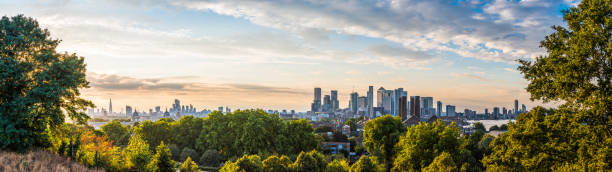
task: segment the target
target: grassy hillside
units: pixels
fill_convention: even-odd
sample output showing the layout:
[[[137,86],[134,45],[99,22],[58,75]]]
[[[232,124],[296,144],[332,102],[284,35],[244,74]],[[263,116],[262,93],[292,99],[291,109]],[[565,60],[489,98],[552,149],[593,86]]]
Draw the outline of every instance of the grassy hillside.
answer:
[[[100,169],[91,169],[69,159],[47,151],[38,151],[33,151],[23,154],[12,152],[0,151],[0,171],[7,172],[37,171],[43,172],[50,171],[104,171]]]

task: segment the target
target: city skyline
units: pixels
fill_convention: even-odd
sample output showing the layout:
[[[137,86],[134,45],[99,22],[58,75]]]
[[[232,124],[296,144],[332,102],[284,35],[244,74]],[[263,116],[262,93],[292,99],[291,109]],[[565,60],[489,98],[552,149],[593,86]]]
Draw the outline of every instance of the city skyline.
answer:
[[[426,1],[422,2],[400,1],[364,1],[342,4],[325,1],[319,2],[295,2],[257,1],[253,2],[221,1],[216,2],[183,0],[175,1],[0,1],[2,15],[12,16],[20,14],[36,18],[42,27],[50,29],[51,37],[63,39],[58,50],[85,56],[91,88],[82,90],[83,97],[92,101],[99,107],[105,107],[111,97],[117,108],[127,104],[148,109],[171,101],[176,98],[206,107],[230,106],[235,108],[294,109],[301,111],[310,109],[312,87],[331,88],[322,91],[337,90],[340,107],[348,106],[349,94],[354,91],[366,96],[367,85],[384,86],[388,88],[404,88],[409,94],[435,97],[454,105],[459,109],[467,108],[481,111],[485,108],[513,104],[507,100],[519,99],[531,108],[542,103],[526,101],[530,98],[524,90],[527,83],[516,70],[516,59],[537,57],[545,51],[537,46],[543,36],[552,32],[551,25],[563,25],[560,10],[575,5],[576,1],[456,1]]]

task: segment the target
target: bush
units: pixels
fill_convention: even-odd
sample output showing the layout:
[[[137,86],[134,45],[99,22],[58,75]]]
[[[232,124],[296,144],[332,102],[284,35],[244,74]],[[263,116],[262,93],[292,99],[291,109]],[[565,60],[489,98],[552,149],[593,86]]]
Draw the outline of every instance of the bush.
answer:
[[[198,153],[193,149],[189,148],[187,148],[187,147],[183,149],[180,155],[180,159],[181,161],[185,161],[188,157],[191,157],[193,159],[198,159],[200,158]]]
[[[194,161],[193,162],[189,156],[181,165],[179,168],[180,172],[195,172],[199,171],[199,167]]]
[[[235,162],[229,161],[227,161],[223,167],[218,171],[223,172],[234,172],[239,171],[254,172],[258,172],[262,171],[262,164],[261,159],[258,155],[254,155],[246,156],[248,155],[243,155],[242,157]]]
[[[221,160],[220,156],[217,151],[218,150],[213,150],[209,149],[201,156],[200,160],[200,164],[203,166],[214,167],[218,167]]]
[[[349,169],[348,163],[344,160],[338,160],[336,159],[329,163],[328,164],[326,168],[326,172],[348,172],[350,168]]]
[[[287,158],[285,159],[286,156],[282,156],[284,157],[282,158],[277,157],[279,156],[273,155],[264,160],[262,163],[263,170],[267,172],[285,172],[289,170],[289,167],[291,163],[291,161],[285,161],[289,159]]]
[[[171,154],[169,149],[162,141],[159,146],[156,147],[156,153],[153,157],[152,161],[148,164],[148,170],[156,172],[171,172],[175,171],[176,163],[176,162],[171,159]]]
[[[361,157],[357,162],[352,165],[350,171],[353,172],[380,172],[384,171],[384,167],[380,164],[377,161],[375,157],[361,156]]]

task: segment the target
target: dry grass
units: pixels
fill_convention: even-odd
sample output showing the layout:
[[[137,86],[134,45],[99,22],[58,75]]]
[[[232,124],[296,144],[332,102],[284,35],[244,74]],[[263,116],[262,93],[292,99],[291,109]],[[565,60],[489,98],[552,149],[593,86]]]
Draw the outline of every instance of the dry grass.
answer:
[[[51,152],[37,150],[39,151],[32,151],[26,154],[21,154],[13,152],[0,151],[0,172],[38,172],[75,171],[79,172],[84,171],[104,171],[97,169],[91,169],[84,166],[67,158],[58,155]]]

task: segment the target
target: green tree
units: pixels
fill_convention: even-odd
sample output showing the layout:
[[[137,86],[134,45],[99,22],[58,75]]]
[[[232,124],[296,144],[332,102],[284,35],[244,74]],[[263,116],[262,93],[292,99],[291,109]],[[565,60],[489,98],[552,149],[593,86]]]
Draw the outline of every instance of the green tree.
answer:
[[[506,131],[508,130],[508,125],[507,124],[503,124],[499,126],[499,130]]]
[[[486,132],[486,128],[485,127],[481,122],[477,122],[472,125],[474,125],[474,129],[477,130],[479,130],[483,132]]]
[[[130,129],[126,126],[122,125],[119,121],[115,120],[112,121],[102,126],[101,127],[102,132],[113,142],[113,145],[124,147],[128,145],[130,134]]]
[[[435,122],[429,123],[421,123],[415,126],[409,127],[405,135],[401,137],[398,147],[400,151],[395,160],[393,170],[396,171],[418,171],[427,166],[442,152],[447,152],[453,156],[460,156],[460,151],[461,141],[459,138],[459,128],[453,123],[447,125],[439,119]],[[458,161],[459,157],[456,158]]]
[[[200,164],[204,166],[213,167],[218,167],[220,162],[221,162],[221,158],[218,153],[217,150],[212,150],[210,149],[203,153],[203,154],[200,159]]]
[[[350,168],[347,161],[345,160],[340,160],[336,159],[327,164],[326,171],[327,172],[347,172],[351,169]]]
[[[193,162],[189,156],[181,165],[179,168],[180,172],[197,172],[199,171],[199,167],[194,161]]]
[[[365,156],[361,156],[359,160],[352,165],[350,169],[351,172],[381,172],[385,170],[383,166],[379,164],[376,158],[372,157]]]
[[[89,117],[83,112],[86,108],[95,106],[90,101],[80,98],[80,89],[89,87],[85,77],[86,73],[86,66],[83,58],[75,54],[61,53],[55,51],[61,40],[52,39],[47,29],[42,29],[35,19],[19,15],[11,18],[4,16],[0,20],[0,149],[7,149],[21,151],[25,151],[33,147],[41,147],[46,148],[50,146],[49,133],[64,123],[66,116],[79,123],[84,123]]]
[[[196,142],[193,140],[197,140],[201,134],[203,122],[203,118],[194,117],[194,116],[189,115],[181,117],[178,121],[171,123],[170,128],[170,133],[181,133],[172,135],[173,139],[173,143],[177,145],[180,148],[186,148],[184,147],[192,148],[196,148]],[[206,150],[197,150],[202,152]],[[196,157],[191,157],[194,158]]]
[[[434,159],[434,161],[421,171],[426,172],[453,172],[457,170],[456,164],[450,154],[446,152],[443,152]]]
[[[303,151],[309,151],[318,149],[320,145],[320,140],[315,136],[313,127],[308,121],[302,120],[293,120],[288,123],[285,131],[283,135],[286,137],[285,148],[286,150],[282,151],[283,154],[291,154],[295,155]]]
[[[151,171],[156,172],[173,172],[175,171],[176,163],[175,161],[171,159],[172,156],[170,151],[168,147],[165,145],[163,141],[156,147],[156,153],[153,157],[151,161],[148,165],[148,169]]]
[[[364,138],[363,143],[368,152],[384,161],[385,170],[389,171],[391,167],[391,163],[393,162],[393,157],[396,153],[395,145],[399,142],[401,136],[407,129],[404,127],[400,117],[393,117],[389,115],[384,115],[384,116],[376,118],[367,122],[364,128]]]
[[[273,156],[270,156],[263,161],[262,164],[263,171],[270,172],[285,172],[289,171],[289,166],[291,165],[291,161],[286,161],[279,157],[275,155],[271,155]],[[284,157],[288,159],[285,155]]]
[[[140,135],[134,134],[130,139],[128,145],[124,151],[124,157],[126,157],[126,167],[129,168],[133,169],[137,171],[144,171],[152,156],[150,151],[149,149],[149,145],[142,139]]]
[[[199,157],[200,155],[194,150],[190,148],[186,148],[188,147],[184,148],[181,152],[180,156],[180,160],[183,161],[187,159],[189,157],[194,158],[192,159],[197,159],[201,158]]]
[[[580,4],[563,11],[563,18],[568,27],[558,26],[553,26],[553,32],[540,42],[540,46],[546,49],[547,53],[533,60],[518,60],[521,64],[518,68],[529,83],[527,88],[532,100],[540,100],[544,102],[555,101],[564,102],[556,110],[537,107],[526,113],[521,114],[517,119],[515,124],[509,124],[507,132],[492,142],[493,152],[483,160],[487,169],[495,169],[499,170],[510,169],[529,171],[548,171],[567,167],[572,169],[579,168],[585,171],[605,171],[612,168],[612,164],[610,160],[612,149],[612,128],[610,115],[612,111],[612,43],[612,1],[606,0],[583,0]]]
[[[296,160],[291,166],[292,170],[298,172],[322,172],[324,171],[326,166],[327,166],[327,162],[325,161],[325,157],[320,153],[314,150],[313,151],[307,152],[301,152],[298,156]]]
[[[258,172],[262,171],[262,165],[261,158],[257,155],[252,155],[246,156],[248,155],[243,155],[240,159],[236,160],[236,162],[227,161],[223,167],[218,171],[223,172]]]
[[[147,143],[151,145],[151,151],[157,147],[162,141],[168,143],[170,143],[173,137],[173,133],[170,132],[170,125],[172,122],[167,119],[163,118],[154,122],[150,121],[144,121],[137,126],[134,127],[134,133],[140,135]]]
[[[168,147],[170,150],[172,154],[172,159],[176,161],[180,161],[181,159],[181,150],[177,145],[173,144],[169,144]]]
[[[357,123],[359,119],[360,118],[351,118],[347,120],[347,122],[346,120],[344,124],[349,126],[351,131],[356,131],[357,129]]]

